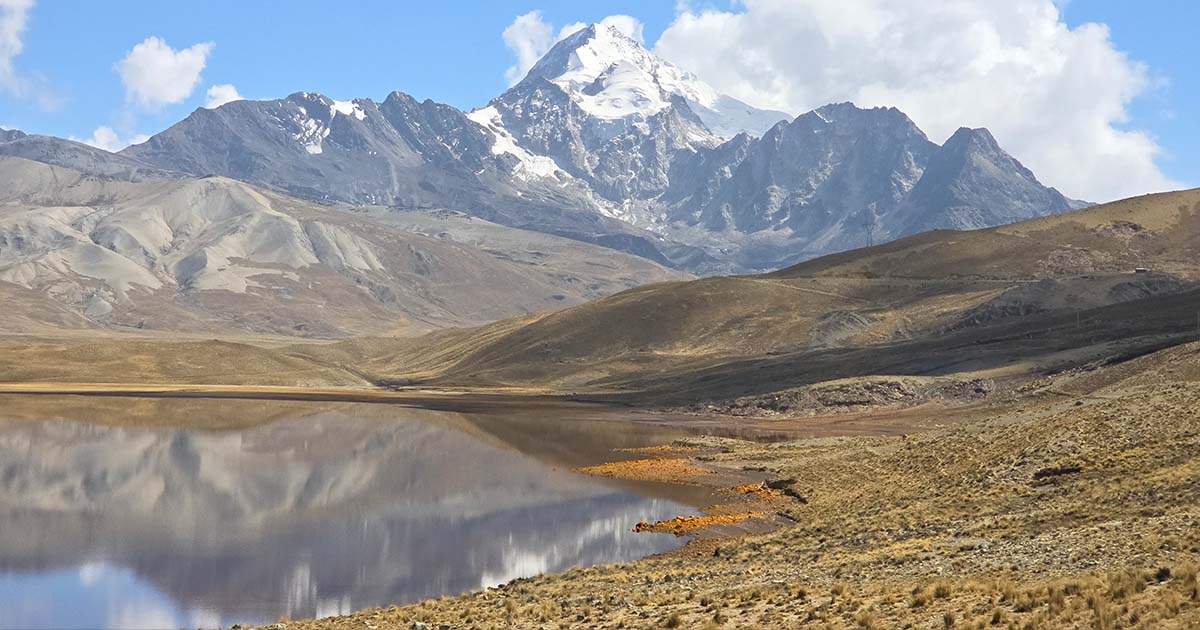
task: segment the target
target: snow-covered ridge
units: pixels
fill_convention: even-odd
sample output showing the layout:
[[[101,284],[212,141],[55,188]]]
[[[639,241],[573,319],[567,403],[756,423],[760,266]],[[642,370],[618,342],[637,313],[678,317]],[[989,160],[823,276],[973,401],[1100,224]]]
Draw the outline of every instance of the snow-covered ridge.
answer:
[[[466,115],[469,119],[491,131],[496,138],[491,148],[492,153],[497,155],[508,154],[518,159],[518,166],[514,174],[520,179],[525,180],[536,178],[557,177],[560,171],[554,160],[548,157],[534,154],[521,147],[511,133],[504,128],[499,112],[494,106],[474,110]]]
[[[300,130],[292,135],[311,156],[323,153],[323,141],[330,135],[330,126],[335,116],[342,115],[362,121],[367,117],[358,100],[348,101],[337,101],[320,94],[304,92],[289,97],[298,105],[299,113],[293,120]],[[319,110],[325,108],[324,113]]]
[[[361,121],[366,118],[365,113],[356,101],[333,101],[331,107],[331,117],[335,113],[351,116]]]
[[[299,114],[294,118],[295,122],[301,129],[292,135],[311,156],[323,153],[323,141],[330,133],[329,127],[316,119],[309,117],[307,110],[302,107]]]

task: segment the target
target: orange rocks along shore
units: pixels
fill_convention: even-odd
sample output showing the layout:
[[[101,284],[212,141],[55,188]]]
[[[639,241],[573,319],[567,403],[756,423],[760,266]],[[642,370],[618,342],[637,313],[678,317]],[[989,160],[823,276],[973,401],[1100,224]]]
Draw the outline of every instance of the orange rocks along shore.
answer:
[[[712,472],[687,459],[683,458],[652,458],[612,462],[589,467],[577,468],[575,472],[608,478],[677,483],[687,483]]]
[[[754,511],[729,514],[677,517],[667,520],[654,523],[640,522],[634,527],[634,532],[672,533],[677,536],[683,536],[712,526],[736,524],[749,519],[763,517],[767,513]]]

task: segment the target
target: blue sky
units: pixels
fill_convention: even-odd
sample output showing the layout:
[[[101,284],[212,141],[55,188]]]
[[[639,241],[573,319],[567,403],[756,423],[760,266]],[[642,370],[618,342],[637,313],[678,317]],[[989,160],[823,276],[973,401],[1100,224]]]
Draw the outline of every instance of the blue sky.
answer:
[[[32,87],[20,95],[0,90],[0,125],[37,133],[88,138],[99,125],[111,126],[123,137],[160,131],[205,103],[205,89],[214,84],[233,84],[245,98],[277,98],[301,90],[318,91],[339,99],[362,97],[380,99],[394,89],[468,109],[482,104],[508,86],[503,73],[514,61],[500,34],[518,16],[538,9],[541,19],[556,28],[568,23],[597,21],[611,14],[629,14],[643,22],[646,45],[652,46],[677,17],[676,1],[410,2],[378,1],[336,3],[293,0],[282,10],[273,2],[218,0],[194,3],[129,0],[90,2],[37,0],[29,11],[20,54],[12,59],[13,69]],[[1153,83],[1126,104],[1127,120],[1113,122],[1115,129],[1140,131],[1158,144],[1157,169],[1176,183],[1200,185],[1200,158],[1195,149],[1200,139],[1200,82],[1193,66],[1200,52],[1192,27],[1200,21],[1200,4],[1162,0],[1070,0],[1064,6],[1063,19],[1072,28],[1089,21],[1107,24],[1114,48],[1146,66]],[[131,102],[115,66],[137,43],[155,35],[177,50],[208,41],[213,44],[195,91],[180,103],[143,107]],[[714,8],[734,13],[772,0],[747,0],[746,5],[719,2]],[[1022,147],[1021,137],[1008,141],[1000,134],[1001,143]],[[689,67],[720,88],[701,68]]]

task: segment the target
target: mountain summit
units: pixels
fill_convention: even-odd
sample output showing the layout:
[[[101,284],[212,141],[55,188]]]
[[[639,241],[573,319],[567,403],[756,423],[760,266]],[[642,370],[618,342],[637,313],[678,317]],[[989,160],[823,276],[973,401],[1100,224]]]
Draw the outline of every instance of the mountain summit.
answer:
[[[593,24],[561,40],[529,71],[524,81],[543,79],[562,87],[582,109],[598,119],[613,119],[636,115],[651,116],[671,106],[673,97],[681,97],[705,125],[706,130],[725,140],[741,132],[759,136],[776,123],[791,117],[784,113],[759,109],[720,93],[694,75],[660,58],[613,25]]]

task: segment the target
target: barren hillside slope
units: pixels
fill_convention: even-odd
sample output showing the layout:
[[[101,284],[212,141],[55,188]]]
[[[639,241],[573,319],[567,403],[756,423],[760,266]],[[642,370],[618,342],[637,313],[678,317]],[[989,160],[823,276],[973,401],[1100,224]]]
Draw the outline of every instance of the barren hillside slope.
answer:
[[[366,211],[301,201],[222,177],[132,182],[102,177],[18,158],[0,157],[5,186],[0,191],[0,290],[11,296],[8,321],[0,322],[0,332],[48,331],[63,326],[191,332],[336,337],[367,334],[411,334],[447,326],[476,325],[509,316],[571,305],[644,283],[687,276],[638,257],[552,236],[504,227],[462,215]],[[55,303],[62,313],[44,314]]]
[[[371,373],[439,384],[532,386],[581,391],[668,391],[722,395],[776,389],[835,377],[877,373],[929,374],[948,370],[949,362],[988,370],[1022,362],[1054,363],[1057,353],[1150,337],[1195,332],[1200,253],[1200,189],[1137,198],[1045,219],[974,232],[932,232],[881,246],[825,257],[765,276],[711,278],[644,286],[570,309],[395,345],[377,344],[360,358]]]

